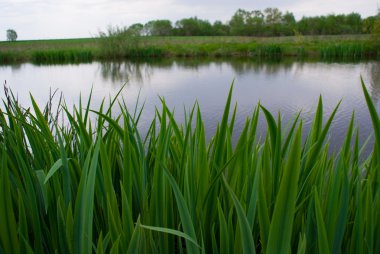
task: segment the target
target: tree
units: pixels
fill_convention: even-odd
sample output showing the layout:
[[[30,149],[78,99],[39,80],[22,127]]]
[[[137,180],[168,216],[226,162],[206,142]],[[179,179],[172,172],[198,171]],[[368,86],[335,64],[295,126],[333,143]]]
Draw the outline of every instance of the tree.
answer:
[[[7,36],[7,40],[10,41],[16,41],[17,39],[17,35],[16,31],[12,29],[8,29],[6,32]]]
[[[265,26],[266,26],[264,35],[269,36],[278,36],[283,35],[281,31],[282,27],[284,23],[282,12],[277,8],[267,8],[264,10],[265,16]]]
[[[293,13],[286,11],[286,12],[283,16],[282,18],[283,22],[290,25],[294,25],[296,22],[295,18]]]
[[[229,27],[230,25],[232,35],[260,35],[264,21],[264,16],[262,12],[258,10],[251,11],[247,11],[242,9],[238,9],[232,17],[230,21],[229,22]]]
[[[222,22],[218,20],[214,22],[212,27],[213,33],[213,35],[220,36],[224,36],[229,35],[229,31],[230,27],[227,25],[222,23]]]
[[[229,27],[230,25],[232,35],[247,35],[246,28],[247,19],[250,15],[250,13],[249,12],[242,9],[238,9],[232,17],[230,21],[229,22]]]
[[[144,27],[145,32],[147,35],[156,36],[168,36],[172,35],[173,31],[173,29],[172,24],[170,20],[155,20],[147,22]]]
[[[140,23],[135,23],[128,27],[127,31],[126,29],[126,33],[127,33],[133,36],[141,36],[142,34],[143,28],[144,26]]]
[[[356,13],[352,13],[347,15],[346,15],[345,19],[347,27],[349,27],[349,33],[354,34],[360,34],[362,29],[363,23],[363,21],[360,14]]]
[[[212,35],[212,26],[209,21],[205,20],[198,19],[197,17],[191,17],[193,18],[188,18],[182,19],[178,21],[175,23],[177,36],[178,35],[187,36],[205,36]]]
[[[372,36],[375,42],[380,43],[380,9],[379,12],[373,24],[372,31]]]
[[[362,23],[362,32],[366,34],[370,34],[372,31],[374,24],[376,20],[376,16],[372,16],[365,18]]]
[[[265,16],[265,22],[268,24],[275,24],[282,23],[282,12],[277,8],[267,8],[264,10]]]

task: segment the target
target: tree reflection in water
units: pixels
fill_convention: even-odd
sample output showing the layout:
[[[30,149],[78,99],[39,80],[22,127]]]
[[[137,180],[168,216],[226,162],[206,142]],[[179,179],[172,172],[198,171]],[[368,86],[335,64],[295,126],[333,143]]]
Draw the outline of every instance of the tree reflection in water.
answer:
[[[140,62],[125,61],[121,62],[101,62],[101,72],[103,79],[107,80],[111,80],[113,84],[123,84],[132,81],[137,84],[142,85],[148,78],[148,81],[153,73],[153,68],[149,63],[145,62]]]
[[[103,79],[112,81],[115,84],[123,84],[128,82],[132,82],[141,85],[150,81],[151,76],[153,75],[154,69],[171,69],[176,66],[182,69],[196,71],[211,64],[222,67],[222,65],[227,65],[231,67],[237,75],[240,75],[253,72],[256,73],[276,74],[280,71],[287,71],[291,69],[295,62],[293,60],[285,61],[284,60],[262,61],[259,59],[240,59],[208,58],[171,58],[169,59],[162,59],[131,61],[125,61],[101,62],[100,64],[101,74]]]

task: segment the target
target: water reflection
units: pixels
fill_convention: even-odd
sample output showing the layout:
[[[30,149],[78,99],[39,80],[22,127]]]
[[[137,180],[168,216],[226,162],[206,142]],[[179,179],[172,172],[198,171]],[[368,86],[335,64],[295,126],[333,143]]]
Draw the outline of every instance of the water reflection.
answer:
[[[112,81],[112,83],[123,83],[121,84],[127,83],[132,80],[136,83],[143,84],[145,79],[149,79],[153,71],[153,67],[146,63],[136,62],[101,62],[101,74],[103,79]]]
[[[188,70],[196,73],[208,68],[213,65],[215,69],[223,70],[225,68],[233,70],[236,77],[254,73],[273,77],[280,73],[285,73],[293,72],[293,75],[301,75],[314,69],[318,72],[322,69],[334,68],[338,65],[356,66],[360,63],[332,63],[310,62],[300,61],[296,62],[290,59],[280,61],[276,60],[268,61],[263,61],[252,59],[242,58],[235,58],[227,60],[223,58],[217,58],[213,59],[207,58],[169,58],[165,59],[151,59],[147,61],[141,60],[137,60],[113,62],[100,62],[100,72],[103,80],[117,86],[124,84],[136,84],[140,86],[151,82],[151,79],[155,72],[161,72],[164,70]],[[365,64],[366,75],[368,79],[366,83],[369,86],[374,103],[378,103],[380,99],[380,62],[373,61]],[[16,71],[20,69],[22,65],[13,65],[11,71]]]
[[[10,67],[12,72],[16,73],[17,72],[21,70],[22,66],[22,64],[20,63],[16,63],[11,65],[6,65],[0,64],[0,69],[6,69]]]
[[[171,58],[169,59],[155,59],[147,61],[135,61],[137,60],[114,62],[101,62],[100,64],[101,74],[104,80],[112,81],[112,83],[123,84],[128,82],[135,83],[142,85],[150,81],[151,77],[155,71],[169,70],[174,68],[178,68],[184,70],[199,71],[203,68],[213,65],[217,68],[222,68],[226,65],[236,73],[236,76],[243,75],[250,73],[264,73],[267,75],[274,75],[279,72],[287,72],[292,70],[295,64],[297,64],[297,68],[302,68],[303,64],[302,62],[295,62],[291,60],[283,61],[279,61],[275,60],[271,61],[260,61],[252,59],[244,59],[236,58],[228,60],[221,58],[209,59],[211,58],[177,58],[175,59]]]
[[[239,75],[243,75],[251,72],[258,73],[264,73],[268,75],[272,75],[276,74],[281,71],[283,72],[287,72],[291,70],[295,62],[290,60],[280,61],[272,60],[274,61],[259,61],[255,60],[247,61],[241,60],[239,61],[233,61],[229,62],[231,66],[232,69]]]

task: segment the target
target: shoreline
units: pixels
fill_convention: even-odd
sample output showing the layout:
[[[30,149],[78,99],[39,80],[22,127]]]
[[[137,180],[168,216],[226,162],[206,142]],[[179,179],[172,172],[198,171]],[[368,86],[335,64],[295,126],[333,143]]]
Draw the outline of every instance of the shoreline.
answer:
[[[62,63],[82,63],[100,60],[118,60],[152,58],[199,57],[242,57],[263,59],[284,58],[331,60],[357,60],[378,59],[380,46],[371,40],[370,35],[339,35],[337,36],[299,36],[277,37],[244,37],[224,36],[218,37],[214,36],[174,37],[143,37],[133,38],[133,42],[129,38],[115,39],[104,38],[106,39],[92,38],[76,39],[42,40],[7,42],[0,42],[0,64],[7,64],[29,62],[37,64]]]

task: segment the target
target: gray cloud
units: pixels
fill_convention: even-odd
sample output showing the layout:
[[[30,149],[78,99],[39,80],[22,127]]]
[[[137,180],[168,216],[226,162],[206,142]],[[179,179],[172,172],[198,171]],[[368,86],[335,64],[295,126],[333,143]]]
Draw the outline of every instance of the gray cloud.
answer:
[[[283,11],[292,11],[296,17],[322,15],[333,13],[342,13],[359,12],[363,17],[377,14],[377,1],[373,0],[329,0],[311,0],[307,1],[295,0],[276,1],[272,0],[268,1],[218,0],[130,0],[66,0],[62,1],[48,0],[0,0],[1,17],[0,28],[0,40],[5,40],[5,31],[9,28],[15,29],[18,33],[20,39],[59,38],[86,37],[97,34],[99,30],[103,30],[109,25],[128,25],[138,22],[143,23],[155,19],[169,19],[173,21],[187,17],[195,16],[212,21],[218,20],[227,21],[239,7],[248,10],[262,10],[267,7],[277,7]]]

